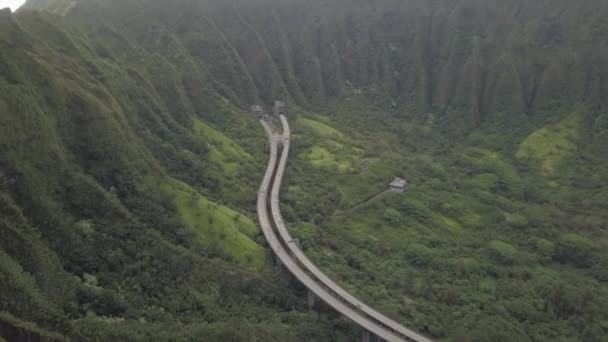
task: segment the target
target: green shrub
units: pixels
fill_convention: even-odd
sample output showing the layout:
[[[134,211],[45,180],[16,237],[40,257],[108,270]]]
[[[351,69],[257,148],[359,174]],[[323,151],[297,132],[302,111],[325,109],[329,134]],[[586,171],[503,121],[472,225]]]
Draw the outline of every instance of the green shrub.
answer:
[[[517,260],[517,255],[518,253],[515,247],[505,242],[496,240],[489,242],[488,250],[490,257],[499,263],[506,265],[514,264]]]
[[[396,209],[392,208],[388,208],[384,210],[384,214],[383,216],[386,221],[392,224],[398,224],[401,218],[401,215]]]
[[[599,281],[606,282],[608,282],[608,258],[600,258],[591,268],[591,273],[595,279]]]
[[[545,258],[550,258],[553,256],[555,248],[555,244],[552,242],[545,239],[537,239],[535,243],[535,249],[537,253],[541,256]]]
[[[582,268],[590,267],[592,264],[592,260],[593,252],[595,248],[592,242],[587,238],[577,234],[572,233],[562,235],[556,246],[553,259],[561,263],[565,263]]]
[[[415,266],[425,267],[431,264],[434,257],[433,250],[422,244],[416,243],[411,243],[407,248],[405,252],[406,257],[409,263]]]

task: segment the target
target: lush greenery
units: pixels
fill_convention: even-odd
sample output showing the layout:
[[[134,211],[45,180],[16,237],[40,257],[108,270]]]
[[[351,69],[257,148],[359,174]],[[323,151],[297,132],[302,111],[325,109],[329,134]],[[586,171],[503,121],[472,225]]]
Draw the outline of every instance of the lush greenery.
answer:
[[[606,272],[606,184],[599,180],[608,176],[608,163],[599,161],[586,169],[577,162],[582,158],[593,159],[589,140],[581,134],[571,140],[577,153],[565,153],[549,175],[538,158],[522,158],[519,152],[540,136],[556,128],[553,123],[518,138],[510,132],[488,136],[480,131],[446,149],[425,143],[433,128],[428,126],[391,128],[394,122],[387,118],[384,130],[357,128],[357,144],[380,147],[365,149],[365,155],[356,172],[323,166],[301,154],[293,161],[287,181],[290,185],[285,195],[285,210],[298,237],[310,255],[327,271],[358,295],[393,316],[430,335],[453,340],[496,341],[602,341],[607,333],[608,291]],[[383,192],[394,176],[405,176],[411,184],[405,194]],[[296,151],[309,149],[308,145],[327,146],[327,140],[321,133],[305,141],[294,140]],[[354,112],[351,107],[333,113],[334,127],[348,126]],[[486,139],[501,142],[495,145],[479,143]],[[300,133],[308,128],[297,125],[293,130]],[[399,137],[406,134],[410,137],[400,145]],[[541,151],[547,151],[552,146],[543,145]],[[567,115],[560,123],[573,120]],[[346,156],[356,155],[344,148]]]
[[[456,341],[603,341],[608,334],[608,183],[608,21],[608,3],[601,0],[575,1],[481,0],[428,1],[174,0],[30,0],[18,14],[0,13],[0,339],[85,340],[334,341],[359,339],[358,330],[330,310],[307,312],[302,288],[274,264],[255,223],[255,193],[267,159],[265,133],[247,109],[253,103],[270,104],[276,97],[288,100],[294,148],[282,197],[284,215],[309,255],[341,284],[390,316],[435,338]],[[384,191],[395,176],[405,177],[411,185],[405,195]]]
[[[200,340],[202,335],[209,341],[246,340],[269,341],[302,340],[351,340],[355,334],[342,318],[328,311],[320,322],[317,313],[307,311],[302,287],[292,286],[290,277],[273,265],[255,223],[255,191],[266,162],[265,135],[258,122],[216,92],[203,68],[192,59],[171,61],[173,54],[149,51],[106,26],[67,22],[53,14],[25,11],[15,16],[4,10],[0,12],[0,336],[7,340]]]

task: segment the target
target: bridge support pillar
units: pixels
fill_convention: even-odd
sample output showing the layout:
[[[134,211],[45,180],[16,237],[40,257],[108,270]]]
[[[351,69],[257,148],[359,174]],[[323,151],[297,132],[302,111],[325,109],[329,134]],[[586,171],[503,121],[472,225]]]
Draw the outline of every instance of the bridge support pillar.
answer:
[[[309,309],[311,309],[315,306],[315,302],[316,298],[314,293],[312,291],[308,290],[308,305]]]
[[[371,342],[372,338],[372,334],[368,331],[364,331],[362,337],[362,342]]]
[[[275,253],[274,255],[274,259],[275,263],[277,266],[281,266],[283,265],[281,260]]]

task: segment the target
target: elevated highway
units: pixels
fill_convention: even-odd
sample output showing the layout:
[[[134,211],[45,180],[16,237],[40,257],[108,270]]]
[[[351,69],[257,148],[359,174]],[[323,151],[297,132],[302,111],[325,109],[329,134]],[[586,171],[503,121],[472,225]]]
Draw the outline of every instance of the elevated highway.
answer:
[[[290,148],[290,128],[287,120],[285,116],[281,115],[280,118],[283,128],[283,133],[281,139],[283,146],[282,152],[271,192],[271,210],[273,219],[278,232],[283,241],[287,244],[287,248],[295,259],[310,273],[320,282],[345,301],[357,308],[370,317],[376,320],[392,330],[414,341],[426,342],[430,342],[429,339],[405,327],[370,307],[352,295],[337,284],[316,266],[303,252],[290,234],[286,227],[284,220],[281,214],[279,202],[280,198],[280,192]]]
[[[271,248],[277,257],[294,276],[308,288],[310,292],[339,312],[356,323],[367,331],[386,341],[407,341],[430,342],[431,340],[403,326],[368,306],[349,293],[334,282],[309,260],[288,232],[280,211],[279,196],[289,153],[290,143],[290,128],[285,115],[279,115],[284,130],[281,135],[274,133],[264,120],[260,120],[269,138],[270,146],[270,158],[258,195],[257,204],[258,216],[262,230]],[[273,229],[268,216],[268,191],[274,174],[274,179],[270,198],[272,217],[278,236]],[[280,159],[277,168],[278,148],[278,143],[282,143],[282,150]]]

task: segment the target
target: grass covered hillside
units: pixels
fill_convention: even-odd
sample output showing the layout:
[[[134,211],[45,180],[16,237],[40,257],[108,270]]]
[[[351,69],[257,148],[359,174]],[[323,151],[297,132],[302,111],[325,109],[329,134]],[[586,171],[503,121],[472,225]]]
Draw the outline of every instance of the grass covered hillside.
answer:
[[[608,87],[608,3],[601,1],[456,0],[452,1],[274,0],[230,1],[208,0],[30,0],[16,13],[0,11],[0,340],[269,341],[349,341],[360,338],[359,328],[325,307],[306,311],[306,291],[273,261],[256,221],[255,194],[267,161],[267,137],[248,109],[252,103],[268,105],[278,98],[287,101],[293,136],[281,207],[289,228],[311,258],[339,283],[369,304],[404,324],[440,341],[604,341],[608,333],[608,103],[605,94]],[[393,177],[405,177],[410,185],[404,194],[385,191]]]
[[[0,12],[0,334],[5,340],[200,340],[201,336],[210,341],[241,340],[349,340],[349,331],[334,328],[344,323],[335,315],[319,323],[314,313],[305,312],[305,297],[289,286],[290,278],[272,264],[255,222],[255,192],[265,164],[265,135],[256,120],[217,93],[204,69],[188,56],[175,65],[166,54],[149,51],[115,31],[101,27],[83,29],[47,12],[25,12],[15,15],[4,11]]]
[[[418,125],[404,123],[388,114],[375,122],[380,128],[357,124],[353,116],[369,116],[376,109],[361,104],[337,109],[325,123],[342,132],[330,138],[318,131],[310,130],[309,121],[299,120],[293,130],[294,155],[286,182],[289,186],[283,196],[285,216],[307,253],[335,279],[366,301],[415,328],[441,340],[462,341],[603,341],[607,333],[608,263],[606,221],[608,160],[598,158],[594,151],[594,144],[582,122],[589,119],[578,113],[568,115],[515,140],[511,132],[497,134],[476,130],[466,138],[446,147],[432,124]],[[410,184],[407,193],[384,192],[395,176],[406,177]],[[308,151],[328,150],[322,164]],[[338,149],[332,139],[339,139],[342,145]],[[349,163],[349,168],[341,168],[339,162]]]

